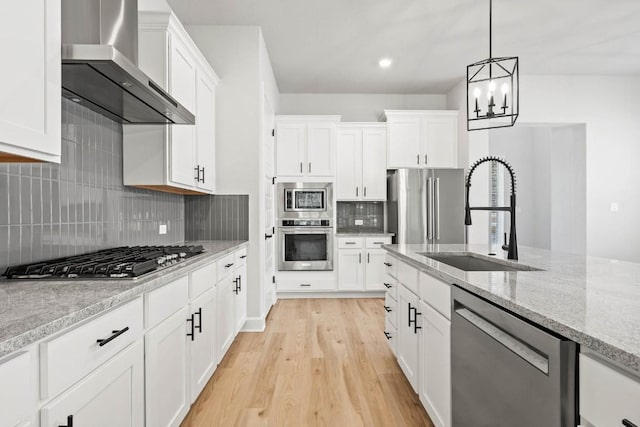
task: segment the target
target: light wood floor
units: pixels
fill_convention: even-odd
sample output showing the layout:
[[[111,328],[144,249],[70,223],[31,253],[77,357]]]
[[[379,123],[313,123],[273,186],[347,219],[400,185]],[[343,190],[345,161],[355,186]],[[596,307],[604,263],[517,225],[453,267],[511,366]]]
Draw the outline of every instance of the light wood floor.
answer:
[[[182,427],[219,426],[333,426],[337,427],[366,426],[433,426],[394,358],[384,336],[384,312],[382,299],[300,299],[296,300],[281,300],[270,310],[265,333],[240,333],[183,423]]]

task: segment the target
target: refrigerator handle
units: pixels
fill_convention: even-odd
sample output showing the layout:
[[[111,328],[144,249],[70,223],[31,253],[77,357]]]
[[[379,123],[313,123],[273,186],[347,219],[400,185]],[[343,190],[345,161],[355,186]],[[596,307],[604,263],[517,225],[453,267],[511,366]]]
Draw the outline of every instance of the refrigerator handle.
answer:
[[[435,213],[434,216],[434,229],[435,239],[438,240],[440,239],[440,178],[435,178],[434,183],[434,198],[433,209]]]
[[[433,237],[433,229],[432,227],[433,223],[432,196],[433,198],[432,191],[432,178],[430,177],[426,179],[426,225],[427,241],[431,240]]]

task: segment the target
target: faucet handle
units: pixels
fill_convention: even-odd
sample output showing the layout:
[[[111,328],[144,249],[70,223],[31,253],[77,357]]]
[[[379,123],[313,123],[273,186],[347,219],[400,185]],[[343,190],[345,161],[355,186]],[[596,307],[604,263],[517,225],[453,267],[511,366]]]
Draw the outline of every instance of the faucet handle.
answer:
[[[507,251],[509,248],[509,246],[507,240],[507,234],[505,231],[504,236],[504,243],[502,247],[503,250]]]

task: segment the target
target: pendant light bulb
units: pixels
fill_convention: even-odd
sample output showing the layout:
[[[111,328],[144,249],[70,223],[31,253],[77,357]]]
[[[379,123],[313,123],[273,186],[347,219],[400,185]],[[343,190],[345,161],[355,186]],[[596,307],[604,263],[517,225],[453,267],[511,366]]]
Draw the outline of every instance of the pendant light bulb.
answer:
[[[501,90],[503,94],[504,94],[508,93],[509,89],[509,85],[506,83],[505,83],[501,86]]]
[[[481,94],[481,92],[480,88],[476,87],[474,91],[474,96],[476,99],[480,98]]]

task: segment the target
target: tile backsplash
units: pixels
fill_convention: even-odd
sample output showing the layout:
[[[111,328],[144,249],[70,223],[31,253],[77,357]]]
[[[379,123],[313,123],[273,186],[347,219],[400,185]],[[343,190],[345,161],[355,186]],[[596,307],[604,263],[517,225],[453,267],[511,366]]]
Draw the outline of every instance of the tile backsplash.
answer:
[[[82,253],[116,246],[177,243],[185,240],[185,208],[183,196],[150,191],[122,186],[122,126],[64,98],[62,112],[62,161],[61,165],[42,163],[0,164],[0,275],[6,266]],[[167,224],[167,235],[158,235],[159,224]]]
[[[337,232],[347,233],[354,232],[366,232],[373,233],[384,232],[384,202],[337,202]],[[356,225],[356,220],[361,220],[363,225]]]
[[[185,196],[185,216],[186,220],[185,235],[186,240],[249,240],[248,220],[249,200],[248,195],[216,195],[212,196]]]

